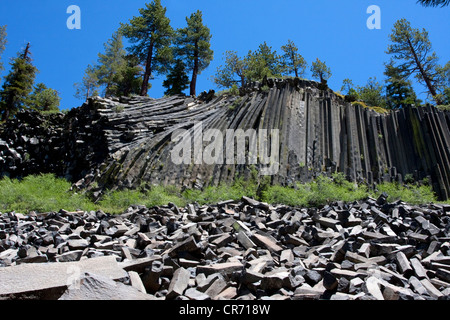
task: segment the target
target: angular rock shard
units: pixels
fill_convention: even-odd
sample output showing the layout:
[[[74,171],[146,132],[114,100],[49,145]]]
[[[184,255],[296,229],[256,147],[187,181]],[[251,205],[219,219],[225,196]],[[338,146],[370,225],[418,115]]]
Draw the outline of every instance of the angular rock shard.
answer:
[[[23,264],[15,266],[0,268],[0,296],[5,296],[15,294],[24,294],[28,292],[39,291],[50,289],[64,288],[77,281],[81,275],[87,272],[108,278],[114,280],[127,277],[127,273],[123,269],[119,267],[114,257],[104,256],[75,262],[54,263]]]

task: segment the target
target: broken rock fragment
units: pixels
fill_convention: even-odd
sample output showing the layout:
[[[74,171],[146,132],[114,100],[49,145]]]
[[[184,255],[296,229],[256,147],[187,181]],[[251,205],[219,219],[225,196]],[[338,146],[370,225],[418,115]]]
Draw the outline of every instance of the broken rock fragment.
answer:
[[[117,295],[105,293],[110,290],[124,291],[124,298],[148,299],[219,300],[225,299],[292,300],[318,299],[345,300],[373,299],[382,300],[426,299],[446,299],[450,292],[450,251],[449,230],[450,216],[447,207],[432,204],[419,206],[408,205],[400,201],[390,204],[384,198],[360,200],[353,203],[335,202],[321,208],[293,208],[283,205],[269,205],[246,197],[238,201],[226,201],[220,204],[203,205],[193,204],[184,208],[169,205],[150,208],[143,206],[132,206],[122,214],[114,216],[101,212],[63,211],[40,214],[0,213],[0,298],[71,299],[88,298],[91,289],[97,299],[116,299]],[[83,277],[85,292],[73,290],[74,281],[79,284]],[[98,284],[98,291],[89,288]]]

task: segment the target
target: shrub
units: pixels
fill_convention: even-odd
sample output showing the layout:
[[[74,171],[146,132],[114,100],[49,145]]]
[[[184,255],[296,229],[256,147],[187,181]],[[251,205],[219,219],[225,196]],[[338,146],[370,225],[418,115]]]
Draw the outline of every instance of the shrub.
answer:
[[[170,202],[178,206],[184,206],[188,203],[183,198],[179,192],[175,187],[167,186],[169,187],[159,186],[154,186],[147,193],[145,196],[146,199],[143,203],[148,207],[166,205]]]
[[[308,205],[308,196],[311,191],[306,184],[302,184],[304,185],[299,185],[297,189],[290,187],[276,186],[269,186],[266,190],[262,192],[262,201],[273,204],[284,204],[290,206],[298,206],[302,207]]]
[[[335,201],[342,201],[349,202],[363,199],[367,197],[367,188],[363,185],[357,185],[347,181],[342,173],[337,173],[332,175],[332,178],[321,176],[317,177],[316,180],[310,183],[311,187],[311,193],[308,199],[308,205],[319,206]]]
[[[450,105],[438,105],[435,107],[442,111],[450,111]]]
[[[362,185],[359,186],[347,181],[342,173],[336,173],[330,178],[322,175],[318,177],[313,181],[308,183],[298,183],[295,189],[291,188],[276,186],[270,186],[263,194],[263,200],[270,203],[283,204],[297,206],[319,206],[340,200],[348,202],[366,198],[368,195],[366,186]]]
[[[432,190],[433,189],[429,186],[422,185],[420,186],[409,184],[405,186],[399,184],[395,182],[391,183],[383,183],[377,186],[377,191],[372,195],[377,198],[381,193],[385,192],[389,195],[387,201],[392,202],[399,200],[412,204],[421,204],[433,202],[436,202],[436,197]]]

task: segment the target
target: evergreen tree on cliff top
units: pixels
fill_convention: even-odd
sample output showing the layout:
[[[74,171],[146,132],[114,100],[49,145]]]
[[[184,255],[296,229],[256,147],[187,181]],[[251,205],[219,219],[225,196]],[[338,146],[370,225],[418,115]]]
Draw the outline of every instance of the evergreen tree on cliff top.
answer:
[[[28,98],[26,103],[29,108],[40,111],[54,112],[58,112],[61,98],[56,90],[49,88],[43,83],[38,83],[35,87],[34,91]]]
[[[419,101],[413,89],[411,81],[406,79],[406,80],[402,78],[400,70],[394,66],[391,61],[391,63],[386,64],[386,68],[384,73],[387,77],[386,82],[386,97],[387,107],[391,109],[396,109],[405,107],[406,105],[417,104]]]
[[[269,78],[274,77],[280,77],[283,71],[283,67],[281,61],[280,63],[281,58],[277,54],[275,50],[265,42],[259,45],[258,50],[249,52],[245,59],[246,67],[244,74],[248,81],[262,81],[265,77]]]
[[[298,53],[298,48],[293,41],[289,40],[287,44],[281,47],[281,49],[284,53],[282,56],[283,73],[288,74],[294,73],[295,77],[304,76],[307,65],[306,61],[301,54]]]
[[[211,78],[214,83],[219,87],[229,88],[239,83],[243,88],[246,83],[246,72],[248,65],[246,59],[240,58],[236,51],[227,51],[224,53],[225,61],[224,65],[220,65],[217,69],[215,74]]]
[[[331,70],[326,64],[327,63],[323,62],[317,58],[315,62],[313,62],[311,67],[312,77],[320,80],[321,83],[323,83],[329,79],[332,75]]]
[[[110,90],[112,95],[118,97],[122,96],[139,95],[142,87],[142,81],[143,68],[139,64],[139,59],[132,55],[128,55],[124,57],[125,63],[119,71],[114,76]],[[152,86],[149,84],[149,88]]]
[[[106,86],[105,91],[105,96],[108,97],[114,93],[112,88],[116,79],[118,74],[124,69],[127,63],[125,58],[126,52],[123,47],[122,36],[121,31],[116,31],[108,41],[108,42],[104,44],[105,52],[98,54],[99,60],[98,58],[99,66],[98,64],[97,74],[98,80],[100,85]]]
[[[76,89],[76,93],[74,95],[75,98],[87,101],[88,98],[94,96],[98,96],[99,94],[98,90],[99,84],[97,68],[91,65],[88,65],[85,71],[82,81],[74,84],[74,88]]]
[[[0,92],[0,108],[1,120],[5,121],[11,118],[12,116],[25,107],[28,95],[32,92],[35,76],[38,71],[36,67],[32,63],[30,49],[30,45],[29,42],[23,52],[19,53],[17,57],[12,60],[10,73],[5,77],[5,81]]]
[[[405,19],[400,19],[394,25],[390,38],[392,43],[388,47],[387,53],[392,55],[392,65],[397,68],[403,79],[407,79],[413,74],[418,82],[425,86],[430,94],[438,105],[441,104],[440,91],[442,86],[440,74],[441,67],[438,63],[438,58],[435,52],[432,52],[432,46],[428,36],[428,32],[424,29],[421,30],[412,28],[409,21]]]
[[[6,39],[7,34],[6,31],[6,26],[0,26],[0,72],[4,69],[3,64],[1,60],[1,56],[4,50],[5,50],[6,42],[7,42]]]
[[[188,88],[190,82],[188,77],[185,71],[185,66],[182,60],[177,59],[174,64],[171,68],[168,74],[166,79],[163,83],[163,87],[167,89],[164,93],[166,95],[173,95],[182,94],[184,90]]]
[[[138,9],[141,15],[130,20],[128,24],[121,24],[121,31],[126,38],[128,38],[133,45],[128,48],[131,54],[139,58],[140,62],[145,65],[145,70],[140,95],[143,96],[147,95],[149,87],[149,81],[152,77],[154,73],[158,74],[165,73],[172,59],[172,52],[170,46],[173,40],[174,32],[170,24],[170,20],[166,15],[166,8],[162,6],[160,0],[155,0],[150,3],[147,3],[145,8]]]
[[[190,84],[190,95],[195,97],[196,93],[197,76],[208,67],[213,58],[213,50],[210,49],[210,41],[212,37],[210,30],[207,26],[203,24],[202,12],[199,10],[194,13],[187,19],[186,17],[187,27],[178,29],[177,43],[177,54],[183,61],[186,65],[188,71],[192,71],[192,76]]]

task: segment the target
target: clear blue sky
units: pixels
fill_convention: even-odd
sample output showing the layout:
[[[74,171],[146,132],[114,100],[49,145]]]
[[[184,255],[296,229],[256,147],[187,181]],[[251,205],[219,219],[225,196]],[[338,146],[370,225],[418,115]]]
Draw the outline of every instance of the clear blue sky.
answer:
[[[318,57],[331,68],[333,75],[329,82],[330,87],[336,91],[340,90],[343,78],[351,78],[356,85],[364,85],[370,76],[383,81],[384,62],[388,61],[388,56],[385,52],[389,43],[389,35],[395,22],[402,17],[408,19],[414,28],[424,28],[428,31],[433,47],[443,64],[450,60],[450,8],[424,8],[413,0],[276,0],[162,0],[173,28],[185,27],[185,18],[198,9],[202,11],[205,24],[210,28],[213,37],[211,47],[214,51],[214,60],[198,79],[197,94],[204,90],[217,89],[209,78],[223,62],[223,53],[227,50],[234,50],[243,55],[265,41],[277,51],[290,39],[294,41],[309,64]],[[35,66],[40,70],[35,82],[42,82],[59,92],[62,99],[60,109],[68,109],[79,106],[83,102],[74,98],[73,83],[81,81],[86,65],[96,62],[98,53],[103,51],[103,45],[118,28],[120,22],[128,22],[148,0],[0,0],[0,25],[7,25],[8,41],[2,60],[5,66],[0,84],[9,70],[9,61],[30,42]],[[69,5],[78,5],[81,9],[81,30],[69,30],[65,24],[70,15],[65,12]],[[370,5],[378,5],[381,10],[381,30],[369,30],[365,23],[370,16],[366,11]],[[164,75],[153,80],[149,95],[155,98],[162,97],[164,89],[161,85]],[[426,89],[415,87],[419,94]]]

